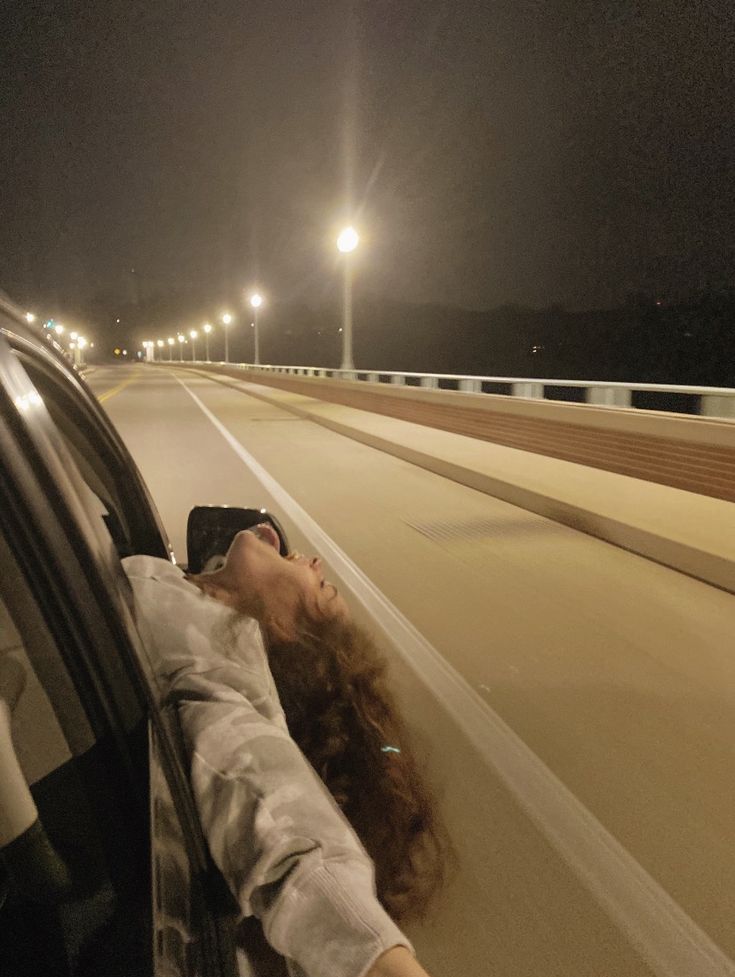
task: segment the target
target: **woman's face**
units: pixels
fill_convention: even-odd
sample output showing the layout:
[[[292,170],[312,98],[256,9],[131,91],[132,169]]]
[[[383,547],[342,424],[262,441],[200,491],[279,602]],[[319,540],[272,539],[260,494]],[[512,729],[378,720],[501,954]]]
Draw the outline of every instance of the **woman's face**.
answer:
[[[262,524],[236,535],[228,551],[224,567],[207,577],[211,582],[226,592],[225,601],[236,606],[255,617],[284,640],[295,639],[297,621],[304,615],[315,621],[336,617],[349,617],[348,607],[334,585],[325,579],[321,561],[318,557],[307,558],[294,553],[285,558],[280,556],[278,535],[269,524]]]

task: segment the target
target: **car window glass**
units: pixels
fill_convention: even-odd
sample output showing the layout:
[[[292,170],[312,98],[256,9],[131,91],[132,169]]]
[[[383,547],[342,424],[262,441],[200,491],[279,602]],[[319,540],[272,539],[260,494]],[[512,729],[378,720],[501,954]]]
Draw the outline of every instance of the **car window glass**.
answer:
[[[4,603],[0,600],[0,666],[11,659],[21,667],[24,678],[23,691],[12,711],[12,725],[17,759],[28,784],[32,785],[72,758],[70,748],[47,696],[31,665],[24,647]]]
[[[62,437],[84,481],[105,508],[105,520],[120,557],[134,553],[133,535],[126,516],[126,511],[110,460],[105,457],[105,443],[90,418],[86,416],[83,405],[78,398],[73,397],[67,378],[58,374],[41,360],[26,353],[16,352],[31,380],[41,396],[58,432]]]
[[[5,650],[19,660],[27,670],[27,685],[20,707],[22,714],[28,714],[27,732],[20,753],[25,756],[26,738],[42,734],[42,730],[48,731],[52,724],[58,727],[58,739],[52,753],[59,754],[61,738],[76,753],[83,753],[93,744],[94,738],[90,724],[63,661],[36,605],[23,579],[17,571],[12,556],[4,538],[0,535],[0,640],[0,649]],[[34,754],[27,759],[34,769],[40,764],[45,764],[44,754]],[[53,690],[53,707],[45,693],[43,689]],[[49,708],[53,711],[47,723],[43,724]],[[22,633],[15,623],[19,620],[23,622]]]

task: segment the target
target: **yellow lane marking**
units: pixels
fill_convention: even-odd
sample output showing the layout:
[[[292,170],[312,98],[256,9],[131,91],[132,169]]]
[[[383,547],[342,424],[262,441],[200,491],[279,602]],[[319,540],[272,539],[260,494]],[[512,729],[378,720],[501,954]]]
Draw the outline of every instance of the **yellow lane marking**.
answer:
[[[120,392],[126,387],[140,379],[140,376],[135,376],[124,381],[117,386],[96,397],[101,404],[102,403]]]

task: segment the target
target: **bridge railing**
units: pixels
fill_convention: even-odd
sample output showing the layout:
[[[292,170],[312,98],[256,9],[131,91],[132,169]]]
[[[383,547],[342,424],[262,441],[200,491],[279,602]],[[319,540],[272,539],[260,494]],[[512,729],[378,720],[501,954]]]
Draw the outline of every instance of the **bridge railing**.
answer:
[[[735,419],[735,388],[591,380],[571,380],[389,371],[331,369],[311,366],[277,365],[258,365],[230,362],[229,366],[256,372],[315,377],[400,385],[409,385],[432,389],[444,389],[470,393],[490,393],[537,400],[560,400],[582,402],[592,405],[622,408],[677,410],[709,417]],[[659,406],[647,395],[669,395],[668,403],[681,406]],[[569,392],[561,396],[561,391]]]

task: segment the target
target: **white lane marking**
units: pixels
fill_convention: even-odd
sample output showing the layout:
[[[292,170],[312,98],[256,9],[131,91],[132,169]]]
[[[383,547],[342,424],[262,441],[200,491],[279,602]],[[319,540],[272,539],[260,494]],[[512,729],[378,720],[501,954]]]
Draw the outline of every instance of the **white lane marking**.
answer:
[[[182,380],[178,380],[263,487],[338,574],[420,679],[424,682],[464,732],[487,764],[492,767],[531,819],[625,934],[658,977],[735,977],[735,964],[582,804],[363,573],[338,546],[223,425]]]

